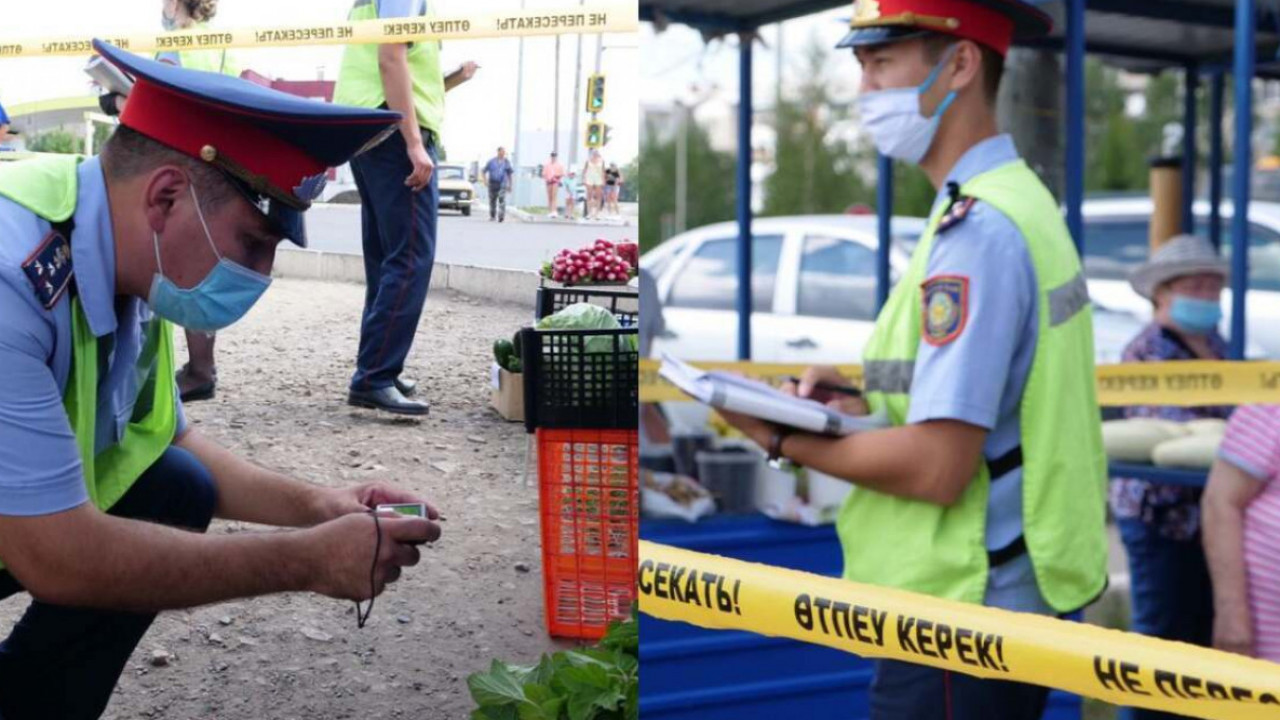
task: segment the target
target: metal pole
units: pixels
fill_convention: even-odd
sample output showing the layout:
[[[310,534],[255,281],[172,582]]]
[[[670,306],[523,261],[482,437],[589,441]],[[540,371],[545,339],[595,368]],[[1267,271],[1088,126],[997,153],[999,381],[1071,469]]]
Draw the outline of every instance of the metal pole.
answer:
[[[1234,104],[1235,127],[1232,187],[1233,212],[1231,238],[1232,244],[1232,306],[1230,344],[1230,359],[1243,359],[1246,345],[1246,294],[1248,275],[1248,214],[1250,195],[1252,117],[1253,106],[1251,85],[1255,70],[1256,50],[1254,43],[1255,21],[1255,0],[1236,0],[1234,70],[1235,96]]]
[[[596,74],[600,74],[602,65],[602,54],[604,49],[603,40],[603,34],[597,34],[597,43],[595,57],[594,71]]]
[[[555,39],[554,84],[553,115],[553,151],[558,154],[559,111],[560,87],[560,49],[561,35],[556,35]]]
[[[1085,138],[1084,115],[1085,0],[1067,0],[1066,5],[1067,18],[1065,31],[1066,53],[1066,126],[1065,199],[1068,229],[1079,253],[1083,251],[1085,241],[1082,213],[1084,190],[1084,142]]]
[[[751,181],[750,172],[752,157],[751,147],[752,105],[752,32],[740,32],[739,74],[738,159],[736,178],[736,209],[739,228],[738,243],[738,271],[739,279],[737,297],[738,325],[738,359],[749,360],[751,356],[752,268],[751,199]]]
[[[1221,207],[1223,192],[1223,134],[1222,130],[1225,86],[1225,72],[1217,69],[1211,76],[1209,117],[1210,127],[1209,172],[1209,197],[1210,201],[1209,224],[1209,237],[1216,250],[1221,248]]]
[[[584,104],[581,100],[582,33],[576,35],[577,42],[573,98],[571,104],[573,105],[569,157],[570,168],[575,167],[579,159],[579,138],[580,116],[585,111]],[[580,0],[580,6],[584,5],[585,0]]]
[[[891,229],[891,219],[893,212],[893,162],[891,158],[882,155],[878,157],[877,213],[878,229],[876,303],[877,315],[887,301],[890,285],[890,259],[892,238]]]
[[[1194,215],[1195,187],[1197,164],[1197,104],[1196,100],[1199,68],[1195,63],[1188,63],[1184,68],[1184,103],[1182,185],[1182,232],[1193,233],[1195,225]]]
[[[518,47],[517,76],[515,126],[511,160],[517,176],[513,179],[513,185],[519,182],[519,171],[522,159],[520,152],[521,138],[521,119],[523,115],[522,109],[523,81],[524,37],[520,36]],[[520,9],[525,10],[525,0],[521,0]],[[519,193],[518,187],[513,187],[513,192]]]
[[[679,123],[677,135],[676,157],[675,208],[675,233],[682,233],[686,228],[687,212],[687,203],[688,125],[690,121],[691,109],[677,101],[676,106],[679,116]]]

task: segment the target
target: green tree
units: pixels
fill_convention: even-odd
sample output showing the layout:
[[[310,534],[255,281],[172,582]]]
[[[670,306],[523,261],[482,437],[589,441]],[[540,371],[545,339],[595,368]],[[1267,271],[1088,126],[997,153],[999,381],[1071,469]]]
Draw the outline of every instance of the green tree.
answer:
[[[622,187],[619,192],[619,202],[637,202],[639,197],[638,188],[638,184],[635,179],[640,178],[639,169],[639,159],[637,158],[620,168],[623,179]]]
[[[832,101],[826,70],[829,51],[814,39],[806,47],[804,80],[794,90],[794,99],[778,102],[775,114],[775,170],[765,181],[764,215],[840,213],[853,203],[871,203],[874,199],[874,188],[867,185],[858,170],[870,164],[865,153],[859,153],[845,141],[830,139],[833,127],[847,119],[847,110]]]
[[[691,120],[687,130],[687,165],[688,193],[686,221],[688,229],[733,218],[735,193],[734,178],[736,159],[733,154],[718,152],[712,148],[707,132]],[[660,141],[652,124],[647,124],[640,154],[638,173],[630,177],[639,179],[637,191],[645,196],[640,205],[640,251],[645,252],[669,238],[671,223],[675,208],[676,136]]]
[[[27,143],[27,149],[33,152],[68,154],[75,154],[83,151],[82,143],[70,133],[60,129],[55,129],[37,135]]]

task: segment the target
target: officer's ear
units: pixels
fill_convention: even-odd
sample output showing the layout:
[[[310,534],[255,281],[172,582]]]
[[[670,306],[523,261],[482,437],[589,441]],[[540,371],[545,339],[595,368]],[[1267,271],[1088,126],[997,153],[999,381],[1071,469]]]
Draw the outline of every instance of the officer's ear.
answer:
[[[173,165],[162,165],[149,173],[143,186],[143,200],[148,224],[153,233],[163,234],[166,224],[172,219],[175,206],[181,200],[190,198],[188,187],[189,180],[185,171],[180,167]]]
[[[950,74],[949,89],[954,91],[961,92],[967,88],[980,86],[982,81],[982,72],[983,54],[979,44],[969,40],[961,40],[956,43],[951,60],[952,70]]]

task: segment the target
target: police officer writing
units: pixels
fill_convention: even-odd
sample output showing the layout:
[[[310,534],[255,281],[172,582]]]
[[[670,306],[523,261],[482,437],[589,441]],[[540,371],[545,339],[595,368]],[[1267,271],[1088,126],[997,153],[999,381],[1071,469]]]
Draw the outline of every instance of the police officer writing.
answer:
[[[447,92],[472,79],[480,66],[468,61],[447,75],[440,68],[440,40],[420,42],[346,45],[335,91],[335,102],[368,108],[388,108],[401,114],[400,130],[350,163],[361,199],[363,256],[367,289],[355,367],[348,389],[348,405],[408,415],[426,415],[430,405],[416,399],[417,381],[401,376],[418,327],[431,280],[437,239],[439,191],[434,169],[440,149]],[[424,0],[355,0],[347,19],[351,21],[431,16],[435,4]]]
[[[98,157],[52,156],[3,165],[0,176],[0,439],[0,598],[27,590],[34,600],[0,648],[0,715],[9,720],[98,717],[105,708],[122,668],[158,611],[283,591],[312,591],[343,599],[369,600],[420,558],[415,544],[439,538],[434,518],[374,518],[368,511],[379,504],[425,500],[384,483],[325,489],[256,466],[214,443],[187,423],[175,385],[172,323],[203,332],[224,328],[243,316],[267,288],[277,244],[284,238],[305,246],[301,215],[323,186],[324,173],[396,126],[396,113],[315,103],[233,78],[146,60],[96,41],[95,50],[136,80],[121,123]],[[302,529],[274,534],[201,535],[214,517]]]
[[[862,67],[860,120],[881,153],[920,166],[939,190],[926,230],[880,316],[863,354],[866,404],[816,390],[820,383],[846,383],[832,368],[810,368],[793,391],[858,412],[886,411],[893,427],[837,439],[789,431],[751,418],[728,414],[727,419],[776,456],[859,485],[841,509],[836,525],[844,550],[844,578],[1017,611],[1057,615],[1078,610],[1101,594],[1106,582],[1105,469],[1094,383],[1091,311],[1079,260],[1055,200],[996,125],[995,104],[1005,54],[1013,39],[1047,34],[1051,20],[1031,5],[1012,0],[866,0],[855,4],[850,31],[839,47],[852,48]],[[902,662],[879,661],[871,689],[872,719],[1039,718],[1046,703],[1048,689],[975,677]]]

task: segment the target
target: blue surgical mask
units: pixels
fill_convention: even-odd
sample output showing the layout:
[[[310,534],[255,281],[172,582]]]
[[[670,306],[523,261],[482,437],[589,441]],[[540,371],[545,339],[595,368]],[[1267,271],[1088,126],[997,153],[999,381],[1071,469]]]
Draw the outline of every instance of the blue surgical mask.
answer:
[[[160,258],[158,234],[153,233],[158,271],[154,277],[147,302],[156,314],[189,330],[208,332],[219,330],[231,325],[248,312],[270,285],[271,279],[222,257],[214,244],[201,210],[193,185],[189,184],[193,202],[206,238],[219,260],[210,273],[197,286],[187,289],[180,288],[164,276]]]
[[[923,84],[917,87],[899,88],[861,93],[857,98],[861,123],[882,155],[919,165],[930,148],[942,116],[958,95],[955,91],[949,92],[931,117],[924,116],[920,109],[920,97],[931,88],[954,53],[956,46],[952,45],[945,53]]]
[[[1219,324],[1223,316],[1220,304],[1215,301],[1205,300],[1182,295],[1175,295],[1170,310],[1170,318],[1179,328],[1191,334],[1202,335],[1212,332]]]

